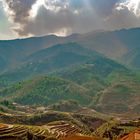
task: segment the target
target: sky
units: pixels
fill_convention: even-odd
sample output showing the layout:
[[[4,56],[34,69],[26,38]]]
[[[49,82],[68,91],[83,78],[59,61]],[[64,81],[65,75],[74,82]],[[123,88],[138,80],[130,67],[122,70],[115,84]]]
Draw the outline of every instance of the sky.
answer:
[[[74,33],[85,33],[90,32],[96,30],[116,30],[124,28],[129,28],[140,27],[140,0],[0,0],[0,40],[4,40],[17,38],[21,38],[33,36],[40,36],[44,35],[53,34],[60,36],[65,36]]]

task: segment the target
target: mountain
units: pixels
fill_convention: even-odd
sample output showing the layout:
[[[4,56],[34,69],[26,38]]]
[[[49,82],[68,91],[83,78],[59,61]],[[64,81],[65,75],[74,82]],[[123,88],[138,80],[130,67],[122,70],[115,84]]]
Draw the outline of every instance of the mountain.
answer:
[[[135,68],[139,67],[136,63],[138,64],[139,52],[139,43],[138,36],[140,33],[139,27],[134,29],[111,31],[100,31],[83,34],[76,34],[66,37],[58,37],[53,35],[41,37],[37,37],[7,41],[0,41],[0,69],[1,73],[0,78],[0,97],[8,99],[23,104],[36,105],[45,105],[56,104],[62,100],[70,100],[72,99],[78,101],[81,105],[85,105],[102,112],[117,113],[122,113],[133,112],[139,115],[139,96],[140,74],[135,72]],[[133,70],[129,68],[133,66]]]
[[[139,47],[140,42],[138,37],[140,34],[140,28],[134,28],[132,29],[122,29],[122,30],[106,32],[107,31],[99,32],[93,32],[85,34],[79,38],[78,42],[84,46],[85,46],[94,50],[95,50],[100,53],[103,54],[108,57],[118,61],[124,64],[132,67],[139,68],[140,66],[140,64],[138,60],[140,52],[140,45]]]
[[[3,65],[1,69],[3,70],[0,72],[4,72],[10,69],[15,69],[15,67],[17,67],[21,65],[25,62],[24,60],[29,56],[36,52],[52,46],[58,44],[64,43],[70,41],[67,41],[67,38],[59,37],[58,37],[54,35],[48,35],[50,36],[39,37],[35,37],[24,39],[9,40],[5,41],[0,41],[0,65]]]
[[[139,90],[140,79],[139,75],[132,71],[126,67],[110,59],[105,57],[98,53],[90,49],[84,47],[76,43],[68,43],[66,44],[58,44],[53,46],[36,52],[29,56],[24,59],[24,63],[20,66],[0,76],[1,85],[0,96],[5,99],[8,99],[21,104],[28,105],[47,105],[56,104],[62,100],[70,100],[72,99],[78,101],[81,105],[88,106],[101,112],[116,113],[125,113],[129,111],[139,114]],[[25,83],[20,81],[25,80]],[[47,77],[43,76],[47,74]],[[16,83],[12,86],[10,85]]]
[[[140,96],[139,92],[140,78],[137,74],[133,72],[118,64],[114,63],[110,60],[104,62],[102,58],[101,61],[94,62],[93,64],[91,63],[88,65],[86,65],[72,69],[66,70],[59,73],[60,76],[67,79],[72,81],[88,89],[91,97],[92,97],[92,101],[89,106],[101,112],[107,113],[123,113],[132,112],[140,114],[139,113],[139,104]]]
[[[52,45],[53,40],[57,40],[57,37],[53,36],[50,36],[46,37],[34,38],[22,39],[12,40],[4,41],[0,41],[0,54],[1,58],[0,60],[0,64],[2,64],[3,60],[5,61],[5,65],[3,65],[3,70],[6,71],[7,69],[11,69],[15,67],[21,63],[23,59],[27,57],[29,55],[41,49],[49,46],[49,44]]]
[[[76,43],[69,43],[65,44],[61,44],[55,45],[49,48],[45,49],[42,50],[32,54],[24,59],[24,62],[21,63],[20,66],[10,69],[6,72],[4,73],[0,76],[1,86],[8,83],[16,81],[24,80],[24,79],[32,77],[36,75],[41,75],[51,73],[55,73],[53,72],[59,71],[66,68],[73,67],[78,65],[85,64],[91,61],[96,61],[101,58],[103,58],[102,56],[96,52],[83,47],[80,45]],[[109,60],[105,58],[104,58],[104,59]]]
[[[57,109],[57,106],[61,107],[61,105],[57,104],[63,100],[74,100],[78,102],[82,106],[88,106],[101,112],[106,113],[114,113],[121,114],[131,112],[139,114],[139,102],[140,98],[139,93],[140,77],[135,73],[121,65],[109,59],[104,58],[99,58],[93,61],[89,61],[90,63],[78,65],[79,66],[70,67],[54,73],[46,77],[40,76],[24,82],[20,82],[10,87],[5,88],[0,90],[0,95],[2,99],[6,99],[25,105],[50,105],[54,104]]]
[[[63,70],[55,74],[61,77],[77,83],[77,84],[81,85],[85,87],[89,90],[90,90],[90,94],[92,97],[96,95],[100,91],[106,88],[112,84],[113,83],[113,79],[109,78],[110,76],[114,74],[114,75],[120,73],[125,73],[123,74],[130,72],[128,69],[121,65],[109,59],[103,58],[101,57],[96,60],[92,60],[87,63],[83,65],[78,66]],[[114,78],[115,79],[116,79],[115,75]]]
[[[25,39],[21,39],[4,41],[0,41],[0,71],[1,73],[20,67],[24,64],[25,65],[27,58],[38,53],[38,52],[42,51],[47,48],[51,47],[58,44],[66,44],[72,42],[74,42],[82,46],[82,47],[91,49],[107,57],[118,61],[123,64],[127,65],[133,68],[140,68],[139,58],[140,56],[140,48],[139,44],[140,44],[139,38],[140,32],[140,28],[134,28],[132,29],[124,29],[116,31],[101,31],[93,32],[85,34],[74,34],[70,36],[66,37],[58,37],[53,35],[40,37],[34,37]]]

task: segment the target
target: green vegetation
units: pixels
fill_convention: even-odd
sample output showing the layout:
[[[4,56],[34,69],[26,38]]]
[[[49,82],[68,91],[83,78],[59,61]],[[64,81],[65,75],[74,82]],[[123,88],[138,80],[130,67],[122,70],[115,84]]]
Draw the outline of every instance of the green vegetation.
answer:
[[[76,111],[80,109],[81,109],[81,107],[77,101],[75,100],[63,100],[59,102],[49,106],[49,109],[57,111],[67,112],[71,112]]]
[[[135,29],[109,32],[88,33],[84,35],[72,35],[69,37],[62,37],[64,38],[53,36],[41,37],[9,41],[0,41],[0,122],[13,124],[8,126],[0,124],[0,139],[5,139],[9,138],[14,139],[21,139],[19,138],[38,140],[55,140],[62,136],[72,133],[72,134],[79,133],[83,135],[94,135],[102,137],[109,140],[115,140],[120,137],[139,127],[139,120],[127,122],[129,118],[137,118],[140,113],[140,71],[139,73],[140,65],[139,57],[140,58],[139,40],[140,28]],[[120,121],[116,121],[115,116]],[[21,125],[14,125],[16,124],[23,124]],[[110,121],[110,115],[112,118]]]
[[[6,98],[11,99],[16,102],[23,104],[34,105],[47,105],[55,103],[62,100],[67,100],[72,99],[76,100],[81,104],[85,105],[89,103],[91,100],[88,95],[88,91],[84,88],[67,80],[55,77],[39,77],[32,80],[22,83],[15,84],[15,85],[9,88],[3,89],[5,90],[0,91],[0,96]]]
[[[15,106],[12,104],[13,103],[7,100],[2,100],[4,101],[0,101],[0,112],[11,112],[11,110],[15,110]]]
[[[6,100],[4,100],[0,102],[0,105],[7,107],[11,109],[14,109],[14,107],[12,103]]]
[[[88,106],[88,105],[92,108],[96,109],[99,111],[112,113],[125,113],[129,111],[139,113],[137,107],[139,104],[139,90],[140,79],[138,74],[115,62],[109,59],[104,58],[100,57],[94,57],[97,58],[93,60],[89,60],[84,64],[79,64],[75,66],[69,66],[68,68],[64,68],[55,72],[51,72],[48,76],[39,76],[26,81],[17,83],[10,87],[6,88],[0,90],[0,96],[6,99],[25,105],[50,105],[55,104],[51,107],[57,110],[67,110],[60,107],[62,105],[56,104],[63,100],[70,100],[72,99],[77,101],[81,105]],[[71,109],[67,105],[67,109]]]
[[[95,61],[94,61],[87,64],[75,67],[68,70],[64,70],[57,74],[64,78],[68,79],[84,87],[89,90],[89,94],[93,99],[91,103],[90,102],[90,107],[95,108],[99,111],[101,111],[105,113],[108,112],[125,113],[130,111],[135,113],[134,109],[139,103],[140,98],[139,93],[140,88],[139,87],[140,83],[140,79],[137,75],[137,73],[133,72],[130,70],[126,68],[121,65],[117,64],[112,61],[104,59],[100,59]]]

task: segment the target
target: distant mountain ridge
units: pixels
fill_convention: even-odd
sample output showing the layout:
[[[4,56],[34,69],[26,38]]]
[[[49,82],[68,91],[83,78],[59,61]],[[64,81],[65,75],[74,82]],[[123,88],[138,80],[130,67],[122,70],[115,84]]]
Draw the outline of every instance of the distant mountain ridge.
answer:
[[[0,71],[5,73],[8,69],[12,69],[17,67],[21,65],[26,62],[24,60],[31,55],[52,46],[59,44],[65,44],[69,43],[74,42],[86,48],[92,49],[92,50],[97,52],[107,57],[118,61],[123,64],[127,65],[134,68],[140,68],[140,62],[138,61],[140,56],[140,42],[139,38],[140,34],[140,28],[136,28],[132,29],[124,29],[116,31],[100,31],[83,34],[74,34],[70,36],[66,37],[58,37],[54,35],[45,36],[41,37],[34,37],[25,39],[21,39],[5,41],[0,41],[0,67],[1,65]]]

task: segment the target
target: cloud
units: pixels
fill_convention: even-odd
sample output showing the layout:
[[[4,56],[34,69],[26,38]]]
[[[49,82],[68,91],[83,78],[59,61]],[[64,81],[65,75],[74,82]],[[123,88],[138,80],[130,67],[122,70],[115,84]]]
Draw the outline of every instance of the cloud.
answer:
[[[3,9],[2,2],[1,0],[0,3],[0,40],[3,39],[10,39],[11,37],[10,33],[11,35],[12,33],[12,31],[8,29],[13,25],[8,21],[8,20],[5,13]],[[16,36],[12,35],[12,39],[13,38]]]
[[[111,16],[107,19],[108,24],[109,22],[108,26],[113,29],[128,28],[136,27],[140,27],[140,0],[126,0],[128,1],[124,1],[116,4],[116,5]]]
[[[109,15],[112,14],[112,10],[113,10],[117,2],[121,1],[119,0],[97,0],[99,1],[95,0],[90,0],[90,5],[92,5],[95,9],[98,14],[102,17],[103,16],[104,17]]]
[[[99,20],[96,16],[92,11],[88,11],[88,15],[87,15],[86,11],[77,11],[80,13],[76,13],[74,10],[66,9],[62,9],[58,12],[56,13],[50,10],[46,10],[44,7],[40,7],[40,9],[35,19],[30,22],[24,29],[24,32],[17,31],[21,34],[19,35],[26,35],[26,33],[30,31],[30,34],[40,35],[45,34],[55,33],[57,34],[64,35],[69,34],[75,32],[84,32],[91,31],[91,28],[93,28],[93,26],[100,28],[101,28],[100,24],[103,23],[99,21]]]
[[[135,27],[140,26],[140,0],[5,0],[4,5],[9,17],[16,25],[13,29],[19,36],[38,35],[50,34],[52,33],[62,35],[66,35],[75,32],[82,33],[92,31],[90,30],[104,29],[108,30],[124,28]]]
[[[117,4],[117,10],[119,10],[122,11],[120,10],[129,9],[127,10],[135,14],[135,16],[140,17],[140,0],[126,0],[128,1],[122,2]]]
[[[4,8],[6,12],[8,15],[9,19],[18,25],[21,29],[28,24],[30,15],[30,11],[33,5],[34,3],[35,5],[36,0],[3,0],[2,3],[3,1]]]
[[[5,8],[9,15],[12,19],[13,21],[17,23],[22,23],[20,24],[27,22],[30,15],[30,11],[32,7],[32,5],[37,1],[35,0],[7,0],[3,1]]]

